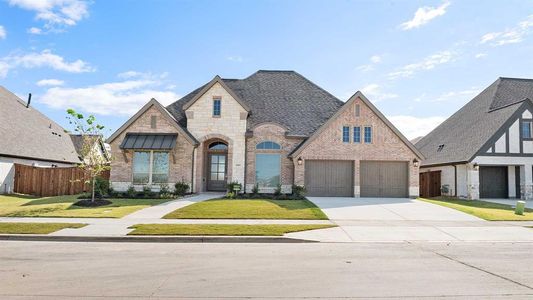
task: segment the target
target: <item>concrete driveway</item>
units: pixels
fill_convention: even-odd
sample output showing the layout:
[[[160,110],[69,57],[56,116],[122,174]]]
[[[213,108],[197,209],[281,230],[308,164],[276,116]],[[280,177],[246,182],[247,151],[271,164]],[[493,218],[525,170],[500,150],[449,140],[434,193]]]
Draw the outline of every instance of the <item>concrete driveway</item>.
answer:
[[[323,210],[326,215],[332,220],[374,220],[379,221],[402,220],[409,220],[414,221],[418,220],[437,221],[480,221],[480,219],[456,210],[412,199],[402,198],[347,198],[325,197],[309,197],[310,200]]]
[[[380,198],[351,198],[311,197],[309,199],[322,209],[325,213],[338,227],[332,228],[292,233],[287,234],[288,237],[326,242],[416,242],[420,241],[449,242],[465,241],[472,242],[487,241],[485,242],[533,241],[533,230],[519,225],[514,226],[500,222],[489,222],[459,211],[441,206],[412,199]]]

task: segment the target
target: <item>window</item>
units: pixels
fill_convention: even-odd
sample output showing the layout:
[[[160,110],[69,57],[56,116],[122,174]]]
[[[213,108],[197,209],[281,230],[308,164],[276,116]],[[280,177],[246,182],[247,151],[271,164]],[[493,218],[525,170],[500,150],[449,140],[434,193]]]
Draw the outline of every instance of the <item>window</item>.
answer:
[[[355,106],[355,116],[358,117],[360,116],[360,105],[358,104],[356,105]]]
[[[372,143],[372,127],[366,126],[368,127],[364,127],[364,142],[368,144],[368,143]]]
[[[133,158],[133,184],[153,184],[166,183],[168,182],[169,164],[169,156],[168,152],[152,151],[135,151]]]
[[[213,116],[220,116],[221,114],[221,99],[219,98],[214,98],[213,101]]]
[[[529,139],[533,138],[532,133],[532,121],[523,121],[522,126],[522,138]]]
[[[349,143],[350,141],[350,127],[346,126],[344,126],[342,130],[342,141],[345,143]]]
[[[209,145],[209,150],[227,150],[228,148],[228,147],[225,143],[221,142],[214,142]]]
[[[361,128],[359,127],[354,127],[353,130],[353,142],[356,143],[361,143]]]
[[[267,141],[257,144],[256,149],[265,150],[280,150],[281,148],[282,147],[278,144],[274,142],[270,141]]]
[[[255,168],[256,176],[256,183],[261,187],[276,187],[280,182],[280,154],[257,153],[256,156]]]

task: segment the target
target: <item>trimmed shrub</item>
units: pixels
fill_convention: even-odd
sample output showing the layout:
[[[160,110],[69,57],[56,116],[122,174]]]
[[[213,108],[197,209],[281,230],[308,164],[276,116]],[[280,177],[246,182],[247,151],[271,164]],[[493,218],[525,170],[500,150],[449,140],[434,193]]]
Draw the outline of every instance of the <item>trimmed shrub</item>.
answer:
[[[182,196],[186,194],[189,189],[189,184],[183,181],[175,183],[175,189],[174,193],[178,196]]]

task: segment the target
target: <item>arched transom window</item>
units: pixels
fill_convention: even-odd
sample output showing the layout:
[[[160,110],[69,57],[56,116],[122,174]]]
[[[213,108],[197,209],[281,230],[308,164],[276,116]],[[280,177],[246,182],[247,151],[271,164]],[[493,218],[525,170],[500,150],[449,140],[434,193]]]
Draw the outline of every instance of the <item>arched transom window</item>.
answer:
[[[227,150],[228,148],[228,147],[225,143],[221,142],[214,142],[209,145],[209,150]]]
[[[263,150],[280,150],[281,148],[281,146],[277,143],[270,141],[265,141],[256,145],[256,149]]]

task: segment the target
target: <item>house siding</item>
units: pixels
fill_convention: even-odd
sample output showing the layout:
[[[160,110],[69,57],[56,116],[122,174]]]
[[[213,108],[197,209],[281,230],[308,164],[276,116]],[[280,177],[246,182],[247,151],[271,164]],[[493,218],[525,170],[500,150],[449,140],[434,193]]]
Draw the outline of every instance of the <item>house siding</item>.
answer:
[[[132,166],[133,150],[122,151],[119,147],[128,132],[157,133],[178,133],[176,127],[156,108],[152,106],[116,138],[110,143],[112,155],[110,181],[113,188],[118,191],[123,191],[132,185]],[[180,181],[184,181],[191,185],[192,157],[194,146],[180,133],[178,135],[175,148],[169,152],[169,179],[168,186],[172,189],[175,183]],[[156,126],[152,129],[152,116],[156,117]],[[143,186],[135,186],[136,189],[141,189]]]
[[[306,146],[298,156],[294,158],[295,174],[295,184],[304,185],[305,169],[305,160],[351,160],[354,164],[354,194],[356,197],[360,195],[360,161],[364,160],[399,161],[409,162],[409,196],[414,197],[419,196],[419,183],[418,168],[412,164],[413,159],[417,157],[409,147],[396,135],[394,131],[385,124],[361,99],[357,98],[346,108],[342,112],[337,118],[328,124],[319,135]],[[353,126],[372,126],[372,144],[365,144],[362,131],[362,142],[358,144],[353,143]],[[342,130],[343,126],[350,126],[350,143],[344,143],[342,140]],[[355,106],[360,105],[360,117],[355,117]],[[301,157],[304,161],[302,165],[297,164],[297,157]]]

